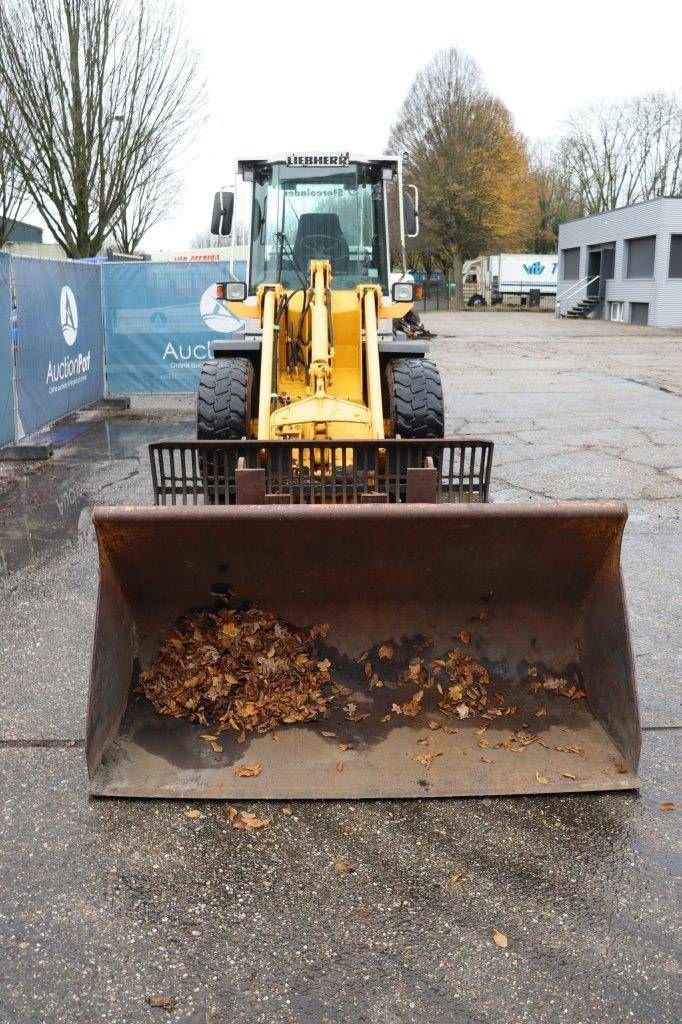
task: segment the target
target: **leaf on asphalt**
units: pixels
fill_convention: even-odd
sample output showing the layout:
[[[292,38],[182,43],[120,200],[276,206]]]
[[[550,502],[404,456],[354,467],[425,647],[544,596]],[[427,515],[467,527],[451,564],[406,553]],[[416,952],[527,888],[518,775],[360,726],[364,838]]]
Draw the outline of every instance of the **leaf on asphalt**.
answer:
[[[394,648],[392,644],[387,642],[383,644],[379,647],[379,659],[389,660],[393,659],[394,655]]]
[[[452,874],[449,880],[451,884],[457,884],[462,881],[465,876],[465,872],[459,871]]]
[[[353,873],[357,870],[357,866],[354,863],[344,859],[339,859],[333,863],[333,869],[337,874],[342,875]]]
[[[244,811],[236,812],[234,817],[230,812],[235,809],[231,808],[229,812],[232,825],[235,830],[249,831],[269,826],[271,822],[271,818],[260,818],[252,812],[248,811]]]
[[[664,812],[670,812],[676,808],[676,804],[671,801],[667,801],[660,804],[660,810]]]
[[[175,998],[164,995],[155,995],[153,996],[148,996],[146,1001],[150,1007],[159,1008],[163,1009],[168,1012],[172,1011],[176,1004]]]
[[[188,809],[184,811],[184,816],[188,819],[192,820],[193,819],[198,819],[203,817],[202,813],[197,809]]]
[[[259,776],[261,774],[262,766],[260,762],[251,764],[237,765],[234,770],[235,776],[242,778],[250,778]]]
[[[282,813],[286,816],[290,816],[294,813],[290,804],[284,804],[281,809]]]
[[[536,771],[535,776],[537,782],[541,784],[548,784],[549,780],[539,771]]]
[[[492,935],[493,941],[499,948],[506,949],[508,945],[508,940],[507,935],[494,928]]]
[[[218,740],[218,734],[213,735],[209,734],[201,734],[199,737],[209,743],[212,743]]]

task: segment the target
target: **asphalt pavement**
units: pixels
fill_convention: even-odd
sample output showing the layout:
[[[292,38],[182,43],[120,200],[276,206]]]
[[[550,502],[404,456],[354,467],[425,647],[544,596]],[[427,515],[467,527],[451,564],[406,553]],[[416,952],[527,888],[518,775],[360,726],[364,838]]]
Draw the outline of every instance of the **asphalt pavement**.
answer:
[[[85,703],[97,580],[97,559],[91,522],[93,504],[149,504],[148,441],[193,435],[190,398],[136,399],[127,413],[95,408],[73,418],[83,431],[44,465],[18,466],[0,462],[0,996],[0,1023],[15,1024],[173,1021],[198,1024],[223,1022],[517,1024],[620,1022],[671,1024],[679,1020],[680,706],[682,439],[682,334],[602,323],[558,321],[544,314],[473,312],[424,316],[441,334],[431,347],[445,380],[447,430],[495,440],[492,500],[549,501],[561,498],[623,498],[631,509],[622,557],[644,730],[640,793],[490,799],[293,803],[289,815],[278,802],[248,805],[271,824],[254,832],[234,831],[222,803],[199,803],[192,818],[185,802],[88,800],[83,748]],[[507,937],[505,949],[493,940],[495,930]]]

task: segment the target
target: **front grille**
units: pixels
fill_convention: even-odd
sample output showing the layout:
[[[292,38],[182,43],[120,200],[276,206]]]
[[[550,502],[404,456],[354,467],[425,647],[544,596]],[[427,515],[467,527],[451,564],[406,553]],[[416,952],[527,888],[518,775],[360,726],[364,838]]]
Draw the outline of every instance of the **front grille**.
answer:
[[[488,502],[493,445],[490,441],[466,438],[421,440],[341,441],[179,441],[159,442],[149,445],[155,505],[196,504],[234,504],[238,502],[238,469],[263,470],[257,481],[266,502],[318,504],[356,503],[375,500],[392,503],[407,501],[411,486],[409,470],[432,468],[432,500],[443,502]]]

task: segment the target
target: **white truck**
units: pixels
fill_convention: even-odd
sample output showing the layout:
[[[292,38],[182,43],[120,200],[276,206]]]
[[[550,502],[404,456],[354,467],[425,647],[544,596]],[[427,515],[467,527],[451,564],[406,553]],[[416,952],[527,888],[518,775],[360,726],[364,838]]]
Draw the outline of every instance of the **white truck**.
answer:
[[[510,304],[514,306],[539,304],[539,297],[543,295],[556,296],[557,286],[558,254],[514,254],[504,253],[490,256],[482,256],[464,262],[462,273],[462,293],[464,302],[470,306]]]

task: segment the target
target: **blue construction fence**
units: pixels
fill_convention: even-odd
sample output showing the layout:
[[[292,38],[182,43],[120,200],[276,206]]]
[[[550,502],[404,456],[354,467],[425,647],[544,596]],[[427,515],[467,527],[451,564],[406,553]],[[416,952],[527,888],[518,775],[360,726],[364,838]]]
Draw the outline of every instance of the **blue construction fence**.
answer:
[[[244,325],[215,300],[215,281],[243,279],[245,267],[241,262],[231,266],[228,261],[205,263],[84,263],[11,256],[0,252],[0,446],[14,442],[108,395],[179,393],[194,392],[203,360],[209,357],[211,342],[241,329]]]

